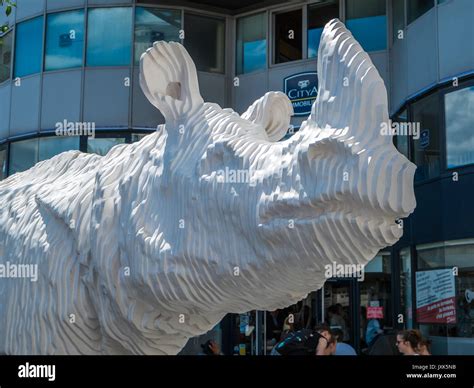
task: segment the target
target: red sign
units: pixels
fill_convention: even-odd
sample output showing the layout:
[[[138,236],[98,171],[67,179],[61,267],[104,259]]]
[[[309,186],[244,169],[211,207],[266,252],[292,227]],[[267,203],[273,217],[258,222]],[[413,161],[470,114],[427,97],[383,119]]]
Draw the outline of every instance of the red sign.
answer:
[[[417,321],[420,323],[443,323],[447,324],[452,323],[456,323],[456,313],[455,298],[451,297],[420,307],[417,310]]]
[[[367,319],[383,319],[383,307],[376,307],[368,306],[367,309]]]

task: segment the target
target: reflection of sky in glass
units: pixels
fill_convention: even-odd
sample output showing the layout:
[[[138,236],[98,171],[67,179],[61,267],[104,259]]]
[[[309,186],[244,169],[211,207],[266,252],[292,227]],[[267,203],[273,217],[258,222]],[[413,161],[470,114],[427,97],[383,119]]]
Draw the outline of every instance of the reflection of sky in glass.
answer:
[[[84,35],[84,10],[77,11],[49,14],[47,20],[46,53],[45,62],[45,70],[54,70],[58,69],[78,67],[82,66],[82,59]],[[70,34],[73,30],[74,34]]]
[[[346,26],[352,33],[354,37],[361,45],[365,51],[374,51],[386,49],[387,31],[386,15],[382,15],[370,17],[351,19],[346,21]]]
[[[156,40],[172,41],[180,41],[179,36],[179,31],[181,28],[181,12],[177,10],[170,10],[136,7],[135,28],[135,63],[138,63],[141,56]]]
[[[316,57],[318,52],[321,35],[322,35],[323,27],[319,28],[308,29],[308,58],[312,58]]]
[[[41,71],[42,50],[43,24],[43,17],[39,17],[28,21],[17,24],[16,29],[15,56],[14,77],[20,77],[39,72]]]
[[[243,69],[244,73],[246,73],[267,68],[266,67],[266,39],[254,41],[244,43],[244,60]]]
[[[130,64],[131,36],[130,32],[132,28],[131,8],[104,8],[90,9],[89,12],[87,46],[87,66],[125,66]]]
[[[446,130],[447,152],[447,164],[448,168],[467,164],[474,163],[474,85],[458,91],[455,91],[445,95],[445,114]]]

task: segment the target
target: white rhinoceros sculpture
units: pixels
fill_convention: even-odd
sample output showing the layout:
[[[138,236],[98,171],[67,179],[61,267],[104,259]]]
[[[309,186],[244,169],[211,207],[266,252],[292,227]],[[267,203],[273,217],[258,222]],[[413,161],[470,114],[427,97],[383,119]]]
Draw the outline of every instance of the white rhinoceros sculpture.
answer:
[[[245,312],[253,309],[270,310],[291,305],[325,284],[324,266],[330,264],[367,264],[381,248],[396,243],[403,231],[395,221],[410,214],[415,206],[413,183],[415,166],[394,148],[391,136],[381,136],[380,125],[388,122],[387,95],[383,81],[368,56],[340,21],[334,19],[324,28],[318,54],[319,93],[311,114],[296,134],[280,142],[289,125],[292,106],[284,94],[272,91],[257,101],[242,115],[213,103],[204,103],[199,91],[195,65],[184,48],[178,43],[157,42],[141,58],[141,86],[146,96],[162,113],[167,123],[137,143],[115,146],[105,157],[70,150],[0,182],[0,273],[0,354],[177,354],[191,337],[207,332],[227,313]],[[18,270],[36,268],[36,279],[18,277]]]

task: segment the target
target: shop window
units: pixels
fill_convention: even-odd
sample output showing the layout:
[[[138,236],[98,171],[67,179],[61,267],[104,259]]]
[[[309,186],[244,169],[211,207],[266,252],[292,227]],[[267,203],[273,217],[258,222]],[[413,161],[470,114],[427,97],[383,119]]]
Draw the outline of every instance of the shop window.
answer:
[[[259,14],[237,19],[237,73],[242,74],[265,69],[267,62],[267,43],[266,34],[267,24],[266,22],[267,18],[266,13],[261,13]]]
[[[421,16],[429,10],[434,6],[434,0],[408,0],[407,3],[407,12],[408,24],[409,24]]]
[[[440,120],[439,95],[436,93],[426,97],[412,105],[412,122],[416,124],[419,123],[420,131],[418,138],[414,138],[413,153],[413,161],[418,167],[415,174],[415,180],[418,181],[433,178],[439,175],[440,171],[440,143],[439,126]]]
[[[46,40],[45,67],[45,71],[81,67],[83,62],[84,28],[84,11],[81,10],[66,12],[49,14],[47,18]]]
[[[385,329],[393,327],[392,306],[391,297],[392,299],[391,274],[391,257],[389,252],[381,252],[365,266],[365,276],[363,282],[360,283],[361,329],[361,342],[362,348],[369,347],[373,344],[376,337]]]
[[[0,38],[0,83],[4,82],[10,78],[11,67],[12,49],[12,40],[13,34],[10,32]]]
[[[274,30],[275,42],[275,47],[274,62],[278,64],[302,59],[302,10],[298,9],[293,11],[275,14],[274,16],[275,26]]]
[[[412,288],[411,253],[410,248],[405,248],[400,251],[400,302],[401,312],[403,315],[403,324],[402,324],[405,329],[409,329],[413,328],[413,318],[412,295]]]
[[[138,64],[142,54],[157,41],[171,41],[180,42],[181,18],[181,11],[177,10],[171,10],[156,8],[151,8],[137,7],[135,17],[135,31],[134,52],[135,64]]]
[[[27,170],[35,165],[38,161],[38,139],[37,138],[33,139],[13,142],[10,145],[9,175],[10,175]]]
[[[474,338],[474,240],[461,240],[417,247],[418,257],[418,267],[420,271],[416,273],[416,293],[417,297],[416,318],[422,330],[429,335],[434,336],[469,338]],[[458,340],[449,345],[454,354],[458,353],[454,347],[461,347],[466,344],[474,347],[474,342]]]
[[[400,31],[404,32],[405,24],[405,0],[392,0],[392,34],[393,42],[394,42],[405,37],[400,35]]]
[[[458,90],[445,94],[444,98],[445,114],[446,141],[447,161],[447,167],[452,168],[474,163],[474,85],[460,90]]]
[[[143,133],[134,133],[132,134],[131,135],[131,143],[137,142],[142,140],[144,137],[148,135],[149,134]]]
[[[49,159],[58,154],[71,150],[79,150],[79,136],[53,136],[47,137],[39,138],[39,161]]]
[[[339,0],[329,0],[321,3],[310,5],[308,7],[308,31],[307,35],[308,49],[308,58],[313,58],[317,56],[321,35],[326,23],[335,18],[339,18]]]
[[[87,48],[87,66],[126,66],[130,65],[131,53],[131,48],[132,12],[131,8],[120,7],[118,8],[89,8],[88,19]]]
[[[42,67],[43,35],[43,17],[39,17],[20,23],[16,25],[15,50],[15,54],[14,77],[21,77],[40,72]]]
[[[185,35],[184,44],[195,63],[197,70],[207,72],[224,73],[225,69],[225,20],[185,13],[184,18],[184,23]]]
[[[6,178],[7,176],[7,147],[6,145],[2,145],[1,147],[0,145],[0,180],[2,180]]]
[[[372,51],[385,50],[387,45],[387,27],[386,4],[386,0],[368,0],[364,1],[356,0],[346,0],[346,24],[348,28],[352,33],[354,37],[361,45],[365,51]]]
[[[88,138],[87,149],[87,153],[94,153],[99,155],[104,156],[110,151],[110,149],[117,145],[125,143],[125,138]]]

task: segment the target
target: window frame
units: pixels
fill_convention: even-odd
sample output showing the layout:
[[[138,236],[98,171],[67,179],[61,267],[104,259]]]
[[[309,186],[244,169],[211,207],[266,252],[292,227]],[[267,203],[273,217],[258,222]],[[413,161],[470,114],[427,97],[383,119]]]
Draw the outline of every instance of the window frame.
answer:
[[[84,7],[80,8],[76,8],[56,10],[49,12],[45,13],[44,20],[45,20],[44,25],[43,48],[42,73],[52,73],[61,71],[76,70],[80,69],[83,70],[86,65],[87,44],[88,28],[88,7]],[[79,11],[83,11],[83,35],[82,54],[82,58],[81,65],[76,67],[60,68],[59,69],[47,70],[46,67],[47,35],[48,31],[48,19],[50,15],[72,12],[76,12]]]
[[[307,53],[307,4],[302,5],[294,5],[281,7],[269,10],[269,18],[267,22],[267,33],[271,38],[271,43],[269,40],[267,49],[269,58],[268,69],[288,66],[296,63],[300,63],[308,60]],[[302,57],[296,60],[280,63],[276,63],[275,56],[276,52],[275,47],[277,41],[275,32],[276,30],[276,15],[294,11],[296,11],[301,9],[302,15],[301,25],[302,27]],[[309,59],[314,61],[314,58]]]

